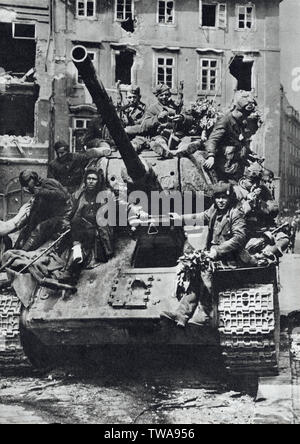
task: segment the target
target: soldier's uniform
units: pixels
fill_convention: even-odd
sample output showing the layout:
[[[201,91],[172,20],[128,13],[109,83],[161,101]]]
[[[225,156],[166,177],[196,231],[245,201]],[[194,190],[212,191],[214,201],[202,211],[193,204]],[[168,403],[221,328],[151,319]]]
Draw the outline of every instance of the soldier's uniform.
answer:
[[[224,195],[230,198],[229,206],[222,212],[215,204],[208,210],[203,213],[204,222],[208,227],[208,235],[206,245],[206,250],[214,253],[213,255],[214,259],[225,263],[238,264],[241,250],[245,247],[247,237],[246,232],[246,222],[243,213],[240,208],[235,205],[235,199],[233,190],[230,184],[220,183],[214,186],[214,196],[215,200],[219,196]],[[163,312],[160,316],[168,318],[176,322],[178,326],[184,327],[188,321],[193,315],[200,301],[206,315],[210,316],[212,307],[212,276],[210,271],[206,272],[201,272],[201,276],[198,291],[196,289],[184,295],[177,310],[173,313]]]
[[[36,185],[36,189],[34,193],[34,199],[26,225],[21,231],[18,239],[14,248],[26,251],[33,251],[39,248],[46,242],[51,239],[55,239],[66,230],[70,227],[70,220],[72,213],[72,209],[73,205],[71,197],[65,188],[59,182],[54,179],[41,179],[34,171],[26,170],[20,174],[20,183],[25,188],[30,180],[34,180]]]
[[[259,246],[259,240],[264,239],[266,231],[268,235],[269,229],[276,229],[276,223],[275,219],[278,215],[279,211],[279,205],[274,199],[269,188],[262,183],[263,169],[259,164],[255,163],[245,169],[244,176],[234,188],[237,199],[240,203],[246,218],[247,226],[247,236],[248,242],[246,246],[246,250],[252,251],[256,243]],[[279,231],[272,239],[266,238],[266,244],[269,243],[269,245],[261,248],[262,252],[265,247],[267,252],[271,253],[278,257],[282,256],[284,251],[287,249],[289,241],[287,234],[283,231]]]
[[[249,93],[240,91],[240,95],[236,99],[234,109],[218,120],[214,127],[212,132],[206,144],[207,158],[213,157],[215,161],[214,167],[218,180],[232,181],[235,184],[242,177],[248,158],[255,154],[251,150],[248,141],[248,136],[246,132],[246,125],[247,119],[256,106],[256,102]]]

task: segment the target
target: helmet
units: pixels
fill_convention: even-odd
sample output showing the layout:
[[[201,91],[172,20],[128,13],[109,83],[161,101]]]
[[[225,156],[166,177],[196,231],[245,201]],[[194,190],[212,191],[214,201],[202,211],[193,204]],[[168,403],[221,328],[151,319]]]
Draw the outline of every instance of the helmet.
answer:
[[[234,190],[232,184],[223,182],[219,182],[213,186],[213,196],[214,198],[218,196],[219,195],[227,195],[228,197],[232,197],[234,194]]]
[[[140,87],[139,87],[136,85],[130,85],[127,90],[127,92],[135,95],[141,97],[141,94]]]
[[[163,93],[171,91],[170,90],[170,88],[165,84],[159,84],[155,89],[154,93],[157,97],[158,96]]]

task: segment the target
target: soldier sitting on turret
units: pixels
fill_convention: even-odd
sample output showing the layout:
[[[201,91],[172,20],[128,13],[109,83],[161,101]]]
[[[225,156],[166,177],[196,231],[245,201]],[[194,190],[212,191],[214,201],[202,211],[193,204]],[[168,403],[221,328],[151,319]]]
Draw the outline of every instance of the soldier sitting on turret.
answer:
[[[113,236],[114,233],[113,228],[108,225],[104,226],[100,226],[97,222],[97,213],[101,205],[97,200],[97,194],[105,189],[103,171],[90,168],[86,170],[84,180],[84,189],[76,201],[73,208],[73,217],[71,223],[73,247],[64,273],[60,280],[74,282],[79,278],[80,272],[83,268],[92,267],[94,264],[107,262],[114,254]]]
[[[204,223],[209,226],[209,230],[207,239],[205,256],[212,261],[218,260],[226,263],[235,264],[239,263],[239,256],[240,252],[245,246],[247,237],[246,232],[246,223],[242,210],[236,206],[236,201],[232,185],[221,182],[214,186],[214,203],[212,207],[203,213]],[[203,310],[199,311],[199,315],[193,318],[193,323],[200,324],[208,320],[212,309],[212,276],[210,270],[202,271],[201,269],[200,283],[193,283],[189,290],[182,298],[178,308],[175,312],[162,312],[161,318],[167,318],[175,322],[178,326],[185,327],[188,321],[194,314],[200,300]]]
[[[184,115],[179,114],[178,105],[172,100],[170,88],[167,85],[159,84],[154,92],[158,101],[147,108],[145,114],[141,127],[142,133],[151,137],[150,148],[163,158],[174,157],[168,146],[170,137],[173,131],[174,124],[181,127],[176,130],[184,132],[184,127],[187,123],[186,118]]]
[[[280,230],[273,235],[269,231],[276,228],[275,218],[278,216],[279,210],[278,204],[274,199],[268,187],[263,182],[263,169],[259,163],[254,163],[246,168],[242,178],[234,188],[237,199],[240,202],[246,218],[247,224],[247,231],[248,243],[246,246],[246,250],[253,253],[264,253],[271,254],[278,258],[282,256],[284,251],[288,248],[289,238],[284,230]]]
[[[256,154],[250,150],[249,142],[249,138],[253,133],[246,130],[247,122],[250,116],[255,110],[257,104],[251,93],[244,91],[238,91],[235,97],[233,110],[229,112],[216,123],[212,132],[206,144],[207,154],[207,159],[203,166],[210,170],[214,167],[218,180],[230,181],[236,184],[241,177],[248,160],[256,159]]]
[[[89,143],[94,140],[97,139],[101,141],[101,146],[99,147],[108,148],[113,148],[115,145],[113,140],[109,133],[108,129],[101,116],[98,116],[91,121],[89,125],[85,136],[83,142],[84,146],[88,146]]]
[[[108,143],[104,143],[99,139],[95,139],[89,142],[88,147],[89,148],[86,152],[78,153],[71,153],[67,143],[63,141],[59,141],[55,143],[54,148],[55,149],[57,158],[49,163],[48,170],[48,178],[53,178],[60,182],[63,186],[67,188],[70,194],[74,193],[79,187],[82,181],[85,167],[87,166],[90,160],[95,158],[97,159],[112,154]]]

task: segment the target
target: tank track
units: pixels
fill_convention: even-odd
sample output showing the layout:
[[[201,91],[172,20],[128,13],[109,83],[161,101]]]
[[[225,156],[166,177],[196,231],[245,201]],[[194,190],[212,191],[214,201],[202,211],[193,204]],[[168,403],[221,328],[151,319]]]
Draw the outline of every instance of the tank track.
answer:
[[[274,285],[258,285],[249,287],[244,289],[223,291],[219,293],[219,299],[218,310],[220,341],[225,367],[230,374],[237,375],[247,375],[264,376],[278,374],[278,342],[276,338],[276,330],[277,326],[276,313],[276,305],[274,302]]]
[[[20,336],[20,320],[22,305],[18,298],[14,294],[13,289],[10,288],[0,291],[0,373],[15,372],[25,371],[31,368],[31,365],[25,355],[22,346]]]

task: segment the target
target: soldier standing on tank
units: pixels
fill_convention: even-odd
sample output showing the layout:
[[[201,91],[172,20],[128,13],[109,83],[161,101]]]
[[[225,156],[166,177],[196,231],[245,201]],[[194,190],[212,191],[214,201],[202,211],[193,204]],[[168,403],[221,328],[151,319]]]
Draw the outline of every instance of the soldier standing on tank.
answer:
[[[248,243],[245,250],[254,251],[257,244],[257,253],[262,252],[270,253],[277,257],[281,257],[287,248],[289,243],[289,239],[287,235],[283,230],[276,233],[274,237],[269,231],[276,228],[276,218],[279,213],[279,205],[274,199],[270,190],[263,182],[263,167],[258,163],[254,163],[245,169],[244,174],[238,185],[234,186],[234,190],[237,198],[241,205],[245,215],[247,223],[247,231]]]
[[[225,263],[236,264],[240,261],[239,256],[241,251],[245,246],[247,238],[246,231],[246,223],[243,212],[237,205],[235,196],[232,185],[226,183],[220,182],[214,186],[214,191],[213,195],[214,203],[211,208],[203,213],[203,219],[205,224],[209,227],[206,245],[206,257],[213,261],[221,261]],[[212,307],[212,274],[210,270],[205,271],[201,271],[200,282],[197,289],[192,289],[183,296],[176,311],[172,312],[162,312],[161,318],[167,318],[173,321],[180,327],[185,327],[188,321],[193,317],[192,322],[198,325],[202,324],[210,319]],[[199,310],[198,315],[193,316],[200,301],[203,310]]]
[[[80,186],[84,175],[84,171],[90,160],[94,159],[98,159],[111,154],[111,150],[109,144],[103,143],[100,139],[96,139],[89,142],[88,147],[89,148],[86,152],[78,153],[71,153],[68,144],[62,140],[55,143],[54,148],[57,158],[50,162],[48,168],[48,178],[52,178],[60,182],[72,195]]]
[[[21,231],[18,239],[14,248],[26,251],[33,251],[39,248],[50,239],[55,239],[65,231],[70,228],[70,221],[73,206],[71,197],[66,189],[57,181],[51,178],[43,179],[35,172],[31,170],[25,170],[20,173],[19,181],[22,187],[28,192],[33,195],[33,201],[29,215],[25,226]]]
[[[233,110],[229,112],[216,123],[212,132],[206,144],[207,158],[203,166],[209,170],[214,169],[218,179],[228,181],[235,183],[242,177],[244,169],[247,164],[247,160],[251,159],[256,156],[250,149],[248,141],[249,135],[246,129],[248,117],[254,112],[257,105],[256,101],[250,93],[245,91],[238,91],[235,97]]]

